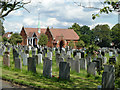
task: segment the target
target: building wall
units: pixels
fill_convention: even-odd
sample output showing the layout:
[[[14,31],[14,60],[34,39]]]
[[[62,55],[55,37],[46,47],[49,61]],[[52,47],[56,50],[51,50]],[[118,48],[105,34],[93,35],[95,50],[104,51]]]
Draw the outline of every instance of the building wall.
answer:
[[[20,34],[21,35],[23,39],[21,45],[27,45],[27,36],[23,28]]]

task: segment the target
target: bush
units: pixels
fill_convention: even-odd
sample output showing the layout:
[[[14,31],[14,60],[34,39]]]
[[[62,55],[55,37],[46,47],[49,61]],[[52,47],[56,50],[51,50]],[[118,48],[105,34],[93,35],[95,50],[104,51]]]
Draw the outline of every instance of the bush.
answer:
[[[68,45],[72,48],[74,48],[74,42],[71,40]]]
[[[84,41],[80,40],[81,41],[76,42],[76,46],[77,48],[81,48],[85,46],[85,45]]]

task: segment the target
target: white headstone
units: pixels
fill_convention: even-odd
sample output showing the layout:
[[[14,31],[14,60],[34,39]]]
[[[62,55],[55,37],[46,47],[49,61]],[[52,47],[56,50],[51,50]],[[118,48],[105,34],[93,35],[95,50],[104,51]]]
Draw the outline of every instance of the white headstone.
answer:
[[[81,57],[81,53],[79,53],[81,52],[77,53],[77,55],[79,58],[80,59]]]
[[[27,59],[29,56],[29,54],[25,54],[24,52],[23,59],[23,65],[27,65]]]
[[[52,52],[48,52],[47,55],[47,56],[51,61],[52,59]]]
[[[42,54],[38,54],[38,64],[42,63]]]
[[[113,56],[113,52],[109,52],[109,56]]]

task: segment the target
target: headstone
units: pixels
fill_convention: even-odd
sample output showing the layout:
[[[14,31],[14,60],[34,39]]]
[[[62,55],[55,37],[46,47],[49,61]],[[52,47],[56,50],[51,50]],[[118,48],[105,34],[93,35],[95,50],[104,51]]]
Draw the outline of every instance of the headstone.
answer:
[[[70,80],[70,67],[69,63],[65,62],[60,62],[59,65],[59,78],[62,79]]]
[[[19,58],[19,53],[15,50],[17,49],[13,49],[13,60],[15,60],[15,57]]]
[[[42,63],[42,54],[38,54],[38,64]]]
[[[87,73],[91,74],[95,76],[96,76],[96,63],[94,62],[89,62],[87,66]]]
[[[67,51],[67,56],[68,54],[71,58],[71,52],[69,51]]]
[[[52,77],[52,60],[51,60],[47,57],[44,58],[43,67],[43,76],[50,78]]]
[[[30,71],[36,73],[36,61],[34,57],[29,57],[28,60],[28,71]]]
[[[105,57],[103,57],[103,64],[106,64],[107,62],[107,58]]]
[[[111,50],[109,53],[109,56],[113,56],[113,52]]]
[[[37,65],[38,63],[38,55],[34,55],[31,57],[34,57]]]
[[[110,89],[115,88],[115,82],[114,84],[115,80],[115,76],[114,72],[115,74],[115,69],[113,65],[105,65],[104,67],[104,71],[102,77],[102,88],[112,88]]]
[[[55,55],[56,61],[56,65],[59,65],[59,59],[58,58],[60,57],[60,53],[56,53],[56,57]]]
[[[15,68],[20,69],[22,69],[22,64],[21,59],[20,59],[16,57],[15,58]]]
[[[59,58],[58,56],[58,61],[57,65],[59,68],[59,63],[62,62],[64,62],[64,58],[60,56]]]
[[[71,64],[71,70],[76,71],[78,73],[80,73],[80,61],[78,60],[73,60]]]
[[[3,55],[3,63],[4,65],[9,67],[10,65],[10,57],[9,53],[5,52],[5,55]]]
[[[23,57],[23,65],[27,65],[28,64],[27,60],[28,62],[27,58],[29,57],[29,54],[25,54],[24,52]]]
[[[78,55],[80,60],[81,57],[81,53],[79,51],[77,54],[77,57]]]
[[[51,61],[52,59],[52,52],[48,52],[47,55],[47,56]]]
[[[32,56],[36,55],[36,50],[33,49],[32,52]]]
[[[80,69],[82,69],[87,70],[87,66],[86,59],[82,58],[80,60]]]

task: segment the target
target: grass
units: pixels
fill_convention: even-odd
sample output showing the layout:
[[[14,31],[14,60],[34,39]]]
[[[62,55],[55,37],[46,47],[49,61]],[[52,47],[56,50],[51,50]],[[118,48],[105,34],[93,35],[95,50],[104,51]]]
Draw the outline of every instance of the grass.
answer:
[[[28,72],[27,70],[27,66],[24,66],[22,62],[22,70],[15,69],[14,66],[12,51],[11,49],[10,56],[10,67],[5,66],[3,65],[2,67],[1,63],[2,65],[2,56],[0,56],[0,68],[2,68],[2,78],[10,81],[16,83],[28,86],[39,88],[47,88],[52,89],[52,88],[56,89],[67,88],[97,88],[98,85],[101,85],[102,79],[102,75],[92,76],[93,75],[88,75],[86,71],[84,70],[80,70],[80,73],[74,72],[76,71],[71,71],[70,74],[70,79],[69,81],[65,80],[59,80],[59,69],[56,65],[55,56],[55,52],[53,52],[52,69],[52,75],[55,76],[51,78],[47,78],[43,77],[43,64],[40,64],[36,66],[37,73]],[[31,50],[30,52],[30,57],[31,55]],[[119,58],[120,60],[120,56],[119,54]]]

